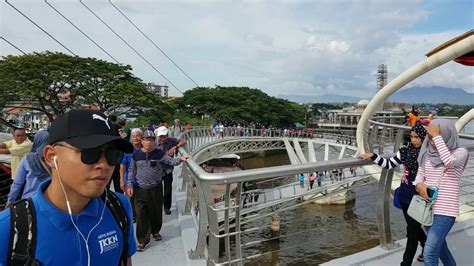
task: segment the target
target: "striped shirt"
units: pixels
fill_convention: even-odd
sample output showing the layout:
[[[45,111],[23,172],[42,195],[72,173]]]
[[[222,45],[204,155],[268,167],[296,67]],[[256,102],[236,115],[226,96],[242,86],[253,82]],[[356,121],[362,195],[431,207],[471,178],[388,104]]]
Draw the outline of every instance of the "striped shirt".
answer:
[[[440,184],[438,190],[438,196],[433,206],[434,214],[456,217],[459,216],[459,190],[460,178],[464,170],[465,165],[468,158],[468,153],[466,149],[462,148],[458,148],[451,153],[446,146],[444,141],[441,136],[435,136],[433,140],[444,165],[440,167],[436,168],[432,166],[428,159],[423,166],[419,168],[415,182],[413,184],[423,183],[429,187],[436,187],[438,183],[438,179],[441,177]]]
[[[377,154],[374,153],[372,157],[371,158],[372,161],[383,168],[387,169],[391,169],[401,164],[402,164],[401,155],[400,151],[398,151],[395,156],[391,157],[387,159],[382,157]]]
[[[371,159],[378,165],[386,169],[390,169],[394,168],[399,165],[403,164],[404,170],[401,180],[398,194],[400,202],[405,203],[402,206],[402,208],[408,207],[413,196],[417,194],[416,187],[412,184],[415,180],[418,169],[418,165],[417,160],[419,153],[419,148],[414,148],[411,144],[407,147],[401,147],[395,156],[388,158],[384,158],[374,153]]]
[[[133,187],[134,184],[138,184],[139,188],[148,189],[158,186],[162,182],[162,178],[164,175],[162,164],[165,164],[175,166],[181,163],[181,158],[173,158],[169,156],[162,150],[155,149],[150,152],[145,152],[142,150],[137,150],[133,153],[131,162],[130,163],[128,179],[127,184],[128,187]]]

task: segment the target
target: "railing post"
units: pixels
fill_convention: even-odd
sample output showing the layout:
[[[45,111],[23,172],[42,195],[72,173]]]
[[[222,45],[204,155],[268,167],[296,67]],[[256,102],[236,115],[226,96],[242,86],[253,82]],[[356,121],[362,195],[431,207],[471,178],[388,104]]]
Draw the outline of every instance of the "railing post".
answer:
[[[214,265],[218,263],[220,250],[219,247],[219,238],[217,237],[219,234],[218,218],[217,211],[212,209],[213,203],[209,202],[203,207],[207,209],[208,221],[206,221],[208,224],[208,250],[207,265]],[[204,237],[204,244],[206,243],[206,239]],[[203,185],[207,187],[209,185]],[[210,188],[209,191],[210,193]]]
[[[393,242],[392,238],[390,222],[390,211],[389,207],[391,202],[390,192],[394,169],[386,170],[388,169],[383,169],[381,173],[378,188],[378,196],[377,217],[379,236],[380,245],[384,248],[390,250],[399,247]]]
[[[198,237],[196,245],[196,251],[191,251],[190,258],[193,259],[202,259],[206,258],[205,254],[205,250],[207,245],[207,238],[209,231],[210,221],[217,221],[217,216],[213,216],[209,211],[211,209],[207,207],[212,203],[207,199],[206,195],[211,195],[211,191],[208,185],[201,183],[198,178],[194,178],[197,188],[199,209],[199,220]],[[209,255],[211,252],[208,248]],[[217,253],[218,251],[218,244],[217,246]]]
[[[236,254],[236,259],[240,259],[238,265],[243,265],[242,261],[241,240],[240,216],[240,215],[242,199],[241,198],[242,184],[243,183],[239,182],[235,191],[235,197],[236,195],[235,201],[238,206],[235,210],[235,232],[237,233],[235,236],[235,242],[236,246],[235,250]]]

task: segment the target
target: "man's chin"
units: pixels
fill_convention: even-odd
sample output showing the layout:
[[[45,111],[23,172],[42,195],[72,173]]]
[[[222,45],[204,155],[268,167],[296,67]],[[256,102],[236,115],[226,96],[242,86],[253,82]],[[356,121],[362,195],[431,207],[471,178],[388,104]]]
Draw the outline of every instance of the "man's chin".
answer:
[[[94,198],[99,197],[103,194],[106,189],[106,186],[98,186],[100,187],[95,187],[87,189],[85,196],[89,198]]]

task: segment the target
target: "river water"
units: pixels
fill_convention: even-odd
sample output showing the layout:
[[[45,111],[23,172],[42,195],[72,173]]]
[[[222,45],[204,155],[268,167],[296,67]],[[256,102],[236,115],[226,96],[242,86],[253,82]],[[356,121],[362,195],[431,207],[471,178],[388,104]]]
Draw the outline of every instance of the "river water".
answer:
[[[271,218],[267,217],[247,225],[241,229],[259,227],[263,229],[242,234],[242,244],[256,241],[254,245],[246,246],[242,248],[243,257],[254,255],[258,257],[246,261],[246,265],[315,265],[362,251],[379,245],[376,213],[377,209],[377,185],[374,181],[354,188],[355,196],[355,201],[342,206],[338,205],[320,205],[311,203],[280,213],[280,237],[273,237],[270,228]],[[247,169],[290,164],[286,151],[281,151],[273,154],[268,154],[264,157],[256,156],[242,159],[242,166]],[[398,240],[406,237],[405,229],[406,225],[402,212],[391,205],[390,206],[391,229],[393,239]],[[466,125],[463,133],[474,134],[474,120]],[[329,160],[337,157],[337,150],[330,153]],[[472,143],[472,141],[462,140],[461,143]],[[260,243],[259,240],[267,240]]]
[[[354,188],[356,200],[343,206],[334,205],[324,206],[311,203],[280,213],[280,237],[275,239],[242,248],[243,256],[264,254],[256,258],[246,261],[246,265],[315,265],[365,250],[379,245],[376,213],[377,205],[377,183],[370,182],[364,185]],[[248,169],[253,168],[289,164],[289,160],[285,150],[280,153],[272,154],[265,157],[253,157],[242,160],[242,166]],[[271,218],[267,217],[247,225],[243,229],[260,226],[262,230],[242,234],[242,243],[248,243],[253,241],[273,239],[270,227]],[[401,211],[391,206],[391,226],[394,239],[404,238],[405,222]]]

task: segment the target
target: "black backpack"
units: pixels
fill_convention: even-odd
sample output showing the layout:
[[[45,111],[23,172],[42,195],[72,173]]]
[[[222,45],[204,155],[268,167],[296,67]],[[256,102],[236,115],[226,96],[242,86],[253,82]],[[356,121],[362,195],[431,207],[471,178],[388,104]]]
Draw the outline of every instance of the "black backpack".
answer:
[[[9,250],[10,259],[6,262],[11,266],[24,266],[22,265],[33,266],[40,265],[40,263],[35,260],[36,238],[36,220],[35,209],[31,199],[23,199],[12,204],[11,209]],[[117,224],[120,228],[122,232],[124,243],[119,264],[127,265],[129,244],[128,241],[129,222],[125,210],[118,197],[114,192],[108,191],[108,193],[104,193],[101,197],[107,203],[107,207],[112,214]],[[107,201],[105,199],[107,194]]]

